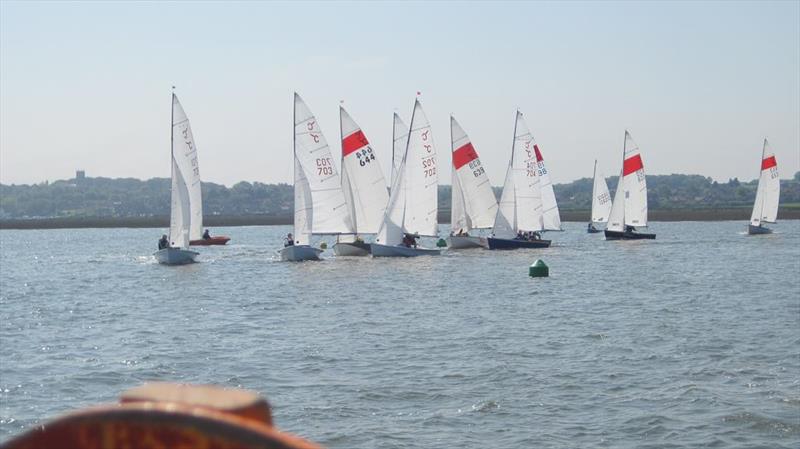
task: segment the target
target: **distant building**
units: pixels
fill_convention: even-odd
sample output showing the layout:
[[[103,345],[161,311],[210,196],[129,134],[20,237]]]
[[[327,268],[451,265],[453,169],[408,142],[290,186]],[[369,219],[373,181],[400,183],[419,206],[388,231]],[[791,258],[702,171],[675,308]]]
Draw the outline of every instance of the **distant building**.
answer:
[[[81,181],[85,179],[85,171],[83,170],[78,170],[76,171],[76,175],[75,177],[76,181]]]

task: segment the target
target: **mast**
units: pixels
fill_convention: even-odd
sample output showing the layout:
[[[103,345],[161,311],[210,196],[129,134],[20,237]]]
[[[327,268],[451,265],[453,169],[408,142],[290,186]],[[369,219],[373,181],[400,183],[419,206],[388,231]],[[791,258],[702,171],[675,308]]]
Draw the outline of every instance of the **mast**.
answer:
[[[590,223],[594,223],[594,215],[595,211],[594,210],[595,198],[597,194],[595,190],[596,184],[596,171],[597,159],[595,159],[594,164],[593,172],[592,199],[590,215]]]
[[[759,162],[759,184],[761,184],[763,171],[761,168],[763,164],[767,142],[766,137],[762,146],[762,156]],[[763,216],[763,212],[765,200],[764,196],[762,194],[761,200],[759,206],[759,226],[761,226]]]
[[[296,128],[296,114],[297,94],[295,91],[293,97],[292,103],[293,102],[292,130],[293,138],[293,165],[292,169],[293,173],[293,186],[294,192],[296,192],[297,186],[297,168],[296,145],[296,137],[297,133]],[[295,229],[297,212],[296,211],[296,205],[293,214],[293,243],[297,242],[295,234],[298,231]],[[294,195],[295,200],[296,202],[296,193]]]
[[[514,128],[512,138],[512,149],[511,158],[509,164],[509,169],[512,173],[513,178],[513,164],[515,155],[516,133],[519,116],[522,115],[518,108],[515,115]],[[515,233],[519,231],[518,227],[517,218],[517,193],[516,191],[517,187],[515,181],[514,186],[513,196],[514,202],[514,217],[513,230]]]

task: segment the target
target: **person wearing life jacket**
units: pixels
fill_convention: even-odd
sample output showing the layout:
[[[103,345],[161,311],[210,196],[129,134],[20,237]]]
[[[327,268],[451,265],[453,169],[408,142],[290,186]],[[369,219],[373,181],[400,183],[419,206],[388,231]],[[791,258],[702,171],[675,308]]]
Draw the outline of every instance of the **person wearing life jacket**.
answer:
[[[288,233],[284,243],[285,248],[286,247],[293,246],[294,244],[293,236],[292,233]]]
[[[593,223],[589,223],[588,226],[588,230],[591,231],[596,231],[596,229],[593,225]]]
[[[205,229],[204,234],[203,232],[202,238],[205,240],[210,240],[211,238],[210,233],[208,229]]]
[[[626,233],[634,233],[636,230],[634,226],[630,225],[626,225],[625,230]]]
[[[164,249],[169,247],[169,242],[166,234],[165,234],[159,239],[158,244],[158,248],[159,250]]]

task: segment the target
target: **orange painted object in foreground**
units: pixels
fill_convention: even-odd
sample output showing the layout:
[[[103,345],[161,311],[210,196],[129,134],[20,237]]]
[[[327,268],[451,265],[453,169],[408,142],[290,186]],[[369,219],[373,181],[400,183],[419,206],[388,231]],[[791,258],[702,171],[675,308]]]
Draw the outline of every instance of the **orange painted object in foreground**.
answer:
[[[87,449],[154,449],[158,448],[181,449],[203,448],[208,449],[319,449],[318,445],[278,430],[273,425],[269,406],[265,399],[254,393],[242,390],[231,390],[210,386],[156,383],[138,387],[123,393],[119,404],[103,405],[89,408],[68,414],[29,431],[2,445],[0,449],[39,449],[62,448]]]
[[[190,243],[191,246],[200,246],[221,245],[225,245],[231,238],[224,236],[216,236],[208,239],[191,240]]]

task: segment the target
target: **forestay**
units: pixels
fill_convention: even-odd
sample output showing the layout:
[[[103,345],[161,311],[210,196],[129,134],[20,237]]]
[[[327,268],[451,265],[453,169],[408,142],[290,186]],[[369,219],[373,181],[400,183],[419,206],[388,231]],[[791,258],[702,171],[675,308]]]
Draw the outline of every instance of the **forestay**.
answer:
[[[765,138],[762,150],[761,169],[760,174],[753,211],[751,217],[751,225],[758,226],[764,222],[773,223],[776,221],[779,204],[780,188],[780,183],[777,162],[775,156],[768,143]]]
[[[512,153],[494,225],[494,235],[499,238],[514,238],[518,231],[542,231],[542,203],[540,187],[540,181],[536,168],[536,159],[533,147],[533,138],[525,122],[521,112],[517,111],[515,120],[514,137],[512,148]]]
[[[611,199],[604,175],[597,172],[597,161],[595,160],[593,179],[591,219],[592,223],[603,223],[608,221],[612,205]]]
[[[189,239],[202,238],[202,208],[201,185],[197,153],[188,119],[176,95],[172,94],[172,134],[171,138],[172,180],[170,234],[170,241],[172,246],[185,248],[189,246]]]
[[[471,229],[483,229],[492,227],[497,211],[497,201],[484,168],[468,136],[452,115],[451,117],[452,183],[451,226],[454,232],[461,231],[467,232]]]
[[[342,186],[345,198],[349,207],[354,232],[358,234],[373,234],[377,233],[384,215],[389,198],[384,176],[373,149],[361,129],[354,121],[344,108],[340,107],[340,125],[342,140]]]
[[[330,234],[353,233],[352,223],[341,187],[340,177],[335,167],[330,149],[316,119],[297,93],[294,94],[294,147],[295,169],[295,231],[297,244],[308,244],[309,234]]]

